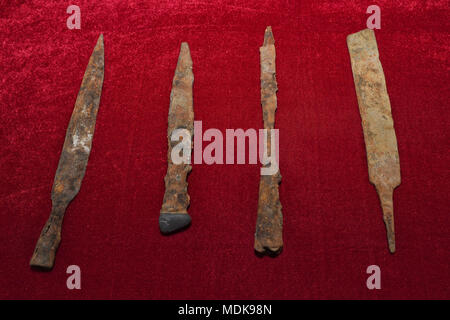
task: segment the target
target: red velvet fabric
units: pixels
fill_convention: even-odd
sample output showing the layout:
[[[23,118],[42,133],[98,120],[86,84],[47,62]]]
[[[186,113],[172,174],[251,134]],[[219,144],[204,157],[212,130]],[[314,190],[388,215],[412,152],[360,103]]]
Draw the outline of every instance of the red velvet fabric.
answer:
[[[402,183],[394,193],[397,253],[389,254],[379,201],[374,187],[369,184],[362,129],[345,37],[366,27],[366,9],[373,1],[151,1],[0,1],[0,44],[1,48],[0,127],[0,298],[46,298],[241,299],[390,299],[449,298],[449,218],[449,21],[448,1],[376,1],[381,8],[381,28],[376,35],[392,107],[400,155]],[[194,165],[189,181],[191,228],[168,238],[159,233],[158,218],[163,196],[167,146],[166,131],[171,84],[181,41],[189,42],[193,61],[195,119],[203,121],[203,129],[261,128],[259,47],[267,24],[273,27],[277,53],[278,107],[275,124],[280,130],[281,201],[283,206],[285,251],[277,258],[255,257],[253,246],[258,197],[259,165]],[[31,271],[28,264],[37,239],[51,209],[50,193],[67,126],[87,63],[100,32],[105,36],[105,77],[91,156],[81,190],[66,212],[61,244],[52,273]],[[66,289],[66,268],[73,264],[81,267],[82,290]],[[381,290],[366,289],[366,268],[373,264],[381,267]],[[66,7],[73,3],[81,7],[81,30],[68,30]]]

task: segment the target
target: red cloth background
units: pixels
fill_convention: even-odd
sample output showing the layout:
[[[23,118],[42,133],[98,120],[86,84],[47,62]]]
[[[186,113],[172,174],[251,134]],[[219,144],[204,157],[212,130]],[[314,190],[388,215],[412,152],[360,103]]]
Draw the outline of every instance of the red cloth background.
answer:
[[[450,298],[449,173],[449,1],[216,1],[58,1],[0,1],[1,52],[0,125],[0,298],[90,298],[235,299],[424,298]],[[272,25],[277,49],[278,110],[275,124],[280,130],[281,184],[280,195],[283,206],[285,251],[277,258],[258,258],[253,252],[260,165],[195,165],[189,179],[191,228],[168,238],[159,233],[158,218],[163,196],[167,146],[166,135],[169,95],[181,41],[189,42],[194,65],[194,99],[195,119],[203,121],[203,129],[261,128],[259,53],[266,25]],[[390,98],[400,154],[402,183],[394,195],[397,253],[389,255],[379,201],[374,187],[369,183],[364,142],[345,36],[366,28],[366,8],[373,3],[381,7],[381,28],[376,34]],[[31,271],[28,264],[37,239],[51,209],[50,193],[67,126],[87,63],[100,32],[105,34],[105,77],[91,156],[81,190],[66,212],[61,244],[52,273]],[[82,290],[66,289],[66,268],[73,263],[82,267]],[[381,290],[366,289],[366,267],[373,264],[381,266]],[[67,5],[76,3],[81,9],[81,30],[67,30]]]

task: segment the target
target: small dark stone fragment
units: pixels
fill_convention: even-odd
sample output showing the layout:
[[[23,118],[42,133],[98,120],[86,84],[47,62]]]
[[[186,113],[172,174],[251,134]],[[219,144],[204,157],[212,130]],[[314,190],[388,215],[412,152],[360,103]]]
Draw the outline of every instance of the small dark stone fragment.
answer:
[[[191,217],[187,214],[181,214],[161,213],[159,219],[159,225],[161,233],[166,234],[174,233],[175,232],[183,229],[190,225],[191,221]]]

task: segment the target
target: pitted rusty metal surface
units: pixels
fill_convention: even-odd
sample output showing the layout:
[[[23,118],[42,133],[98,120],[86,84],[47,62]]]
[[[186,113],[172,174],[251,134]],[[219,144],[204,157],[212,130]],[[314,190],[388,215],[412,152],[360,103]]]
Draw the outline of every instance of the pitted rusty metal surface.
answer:
[[[379,56],[374,30],[366,29],[348,36],[347,41],[351,59],[351,63],[364,135],[367,157],[370,182],[375,186],[379,196],[383,212],[383,219],[386,226],[389,249],[391,253],[395,253],[395,239],[393,205],[393,190],[401,183],[399,157],[396,136],[394,128],[390,102],[387,91],[385,79]]]
[[[103,35],[100,35],[87,66],[68,127],[52,190],[52,212],[40,235],[30,262],[30,266],[45,269],[50,269],[54,266],[55,255],[61,239],[61,229],[65,211],[69,203],[79,192],[90,154],[102,89],[104,74],[104,52]]]
[[[283,226],[282,208],[279,197],[279,185],[281,181],[281,175],[278,169],[274,175],[261,175],[260,179],[258,209],[254,248],[257,252],[272,255],[280,253],[283,246],[282,230]],[[277,90],[275,59],[276,60],[275,43],[271,27],[270,26],[265,29],[264,43],[260,50],[261,78],[261,102],[263,114],[264,128],[268,130],[267,145],[267,154],[270,155],[272,129],[274,129],[275,118],[275,114],[277,107],[277,98],[276,94]],[[266,166],[270,166],[269,162]]]
[[[168,143],[168,167],[165,179],[165,192],[159,220],[160,229],[162,233],[169,233],[177,231],[187,226],[192,221],[187,211],[190,203],[190,199],[187,190],[188,186],[187,177],[192,168],[190,163],[175,164],[172,160],[172,151],[175,145],[179,144],[181,140],[172,141],[171,137],[174,130],[179,129],[184,129],[188,130],[190,137],[189,160],[191,156],[194,118],[193,105],[193,86],[194,76],[192,70],[192,61],[188,44],[184,42],[181,47],[175,74],[173,79],[168,120],[168,129],[167,133]]]

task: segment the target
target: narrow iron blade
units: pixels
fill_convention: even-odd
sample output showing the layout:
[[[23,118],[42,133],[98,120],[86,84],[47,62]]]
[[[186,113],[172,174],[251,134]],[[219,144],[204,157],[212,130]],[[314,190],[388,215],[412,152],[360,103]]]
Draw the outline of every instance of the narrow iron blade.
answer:
[[[187,227],[191,222],[191,218],[187,212],[190,202],[190,198],[187,192],[187,177],[192,168],[190,163],[175,164],[172,160],[172,153],[173,147],[179,142],[171,140],[174,130],[181,129],[187,130],[191,139],[191,144],[188,155],[190,159],[191,153],[194,121],[193,100],[193,86],[194,76],[192,70],[193,65],[188,44],[184,41],[181,46],[175,74],[173,79],[168,119],[168,129],[167,133],[168,143],[168,167],[165,179],[165,192],[159,220],[160,231],[164,234],[167,234],[179,231]]]
[[[49,218],[43,228],[30,261],[30,266],[42,270],[50,270],[54,265],[55,256],[61,240],[61,229],[66,207],[79,191],[85,172],[92,144],[104,75],[104,54],[103,35],[100,35],[89,61],[68,127],[65,140],[54,180],[52,191],[52,211]]]
[[[86,69],[67,131],[63,147],[55,177],[52,192],[52,200],[55,202],[63,202],[67,204],[75,197],[79,190],[83,179],[90,154],[100,100],[104,75],[104,52],[103,35],[100,35],[89,61]]]
[[[351,64],[365,141],[370,182],[375,185],[379,196],[383,212],[383,218],[386,228],[389,252],[394,253],[396,249],[395,244],[394,216],[393,205],[393,191],[401,182],[400,166],[397,142],[391,110],[391,106],[383,70],[379,57],[379,53],[374,31],[370,29],[366,29],[346,37],[351,60]]]
[[[258,210],[255,237],[254,248],[258,254],[265,254],[273,256],[280,254],[283,247],[283,223],[282,206],[279,197],[279,185],[281,181],[281,175],[279,169],[275,174],[269,175],[261,175],[260,180],[259,191]],[[268,130],[267,147],[267,152],[271,151],[271,137],[275,122],[275,115],[277,107],[277,97],[276,93],[278,89],[276,78],[276,57],[275,42],[271,27],[269,25],[265,30],[263,47],[260,47],[261,87],[261,104],[263,113],[264,129]]]

